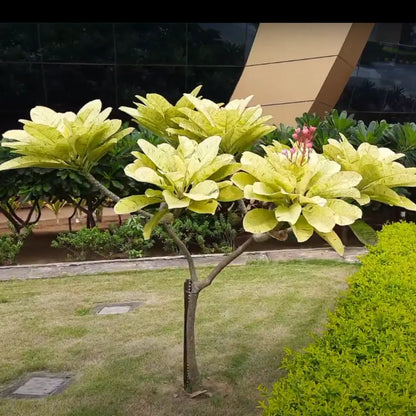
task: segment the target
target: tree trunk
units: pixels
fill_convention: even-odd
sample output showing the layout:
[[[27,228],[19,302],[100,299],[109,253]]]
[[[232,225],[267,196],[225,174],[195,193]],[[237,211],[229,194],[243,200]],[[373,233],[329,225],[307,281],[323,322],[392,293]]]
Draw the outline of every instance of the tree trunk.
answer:
[[[197,303],[199,293],[193,292],[193,287],[191,279],[186,279],[184,286],[185,315],[184,328],[184,348],[183,359],[184,381],[184,389],[189,393],[191,393],[201,389],[201,379],[196,358],[195,331],[195,323]]]

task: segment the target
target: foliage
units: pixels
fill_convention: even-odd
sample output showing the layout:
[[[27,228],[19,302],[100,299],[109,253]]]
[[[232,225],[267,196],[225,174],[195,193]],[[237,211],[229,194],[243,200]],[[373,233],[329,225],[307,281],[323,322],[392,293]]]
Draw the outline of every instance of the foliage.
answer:
[[[350,289],[341,297],[335,310],[330,316],[325,332],[304,350],[296,352],[288,351],[281,366],[288,374],[275,384],[269,393],[265,387],[261,387],[265,399],[260,404],[264,416],[325,415],[331,416],[379,414],[386,415],[410,415],[416,413],[416,383],[414,375],[414,363],[416,359],[416,327],[414,321],[416,310],[415,294],[416,290],[416,225],[411,223],[386,224],[379,233],[377,245],[369,247],[369,253],[361,258],[362,265],[359,271],[349,278]]]
[[[249,150],[260,155],[264,155],[263,146],[272,145],[276,141],[285,145],[290,145],[292,138],[292,136],[295,132],[295,128],[291,126],[287,126],[282,123],[281,122],[277,128],[264,136],[253,145]]]
[[[391,125],[384,120],[378,121],[371,121],[367,126],[362,120],[358,120],[357,124],[351,131],[351,135],[349,138],[350,143],[355,147],[357,147],[362,143],[368,143],[374,145],[380,145],[385,135],[387,135]]]
[[[132,131],[132,127],[120,130],[121,121],[116,119],[112,120],[107,119],[112,109],[107,108],[101,112],[102,104],[100,100],[93,100],[83,106],[76,114],[72,112],[58,113],[46,107],[36,106],[30,112],[31,120],[19,120],[24,126],[22,130],[9,130],[3,134],[2,146],[11,148],[14,152],[22,155],[3,164],[0,168],[1,170],[29,167],[57,168],[66,168],[89,172],[94,165],[121,139]]]
[[[340,139],[340,133],[349,136],[351,132],[356,124],[353,114],[348,115],[347,111],[338,112],[335,108],[333,110],[327,113],[323,119],[319,116],[315,114],[304,113],[302,117],[296,118],[298,127],[302,128],[304,126],[312,126],[316,127],[316,133],[313,144],[315,150],[322,153],[323,146],[328,143],[328,139]]]
[[[134,121],[150,130],[157,135],[163,138],[172,145],[177,146],[181,136],[200,142],[211,136],[221,136],[220,152],[238,155],[248,149],[264,136],[273,131],[276,127],[265,124],[272,116],[262,116],[262,110],[260,106],[246,107],[253,96],[240,100],[230,101],[227,105],[217,104],[208,99],[196,97],[202,86],[198,86],[190,93],[185,95],[173,106],[164,98],[157,94],[147,94],[146,97],[136,96],[143,104],[136,103],[137,109],[123,106],[119,108],[133,117]]]
[[[399,206],[411,210],[416,210],[416,204],[412,201],[404,196],[399,195],[393,188],[402,187],[416,187],[416,168],[407,168],[395,161],[403,156],[403,154],[393,152],[392,150],[371,145],[368,143],[363,143],[356,149],[349,143],[345,136],[342,136],[342,141],[331,140],[324,147],[324,154],[327,158],[337,162],[341,165],[342,169],[357,172],[363,177],[357,187],[361,191],[361,196],[358,200],[362,205],[367,204],[372,200],[391,205]]]
[[[383,145],[398,153],[403,153],[404,155],[402,162],[405,166],[416,166],[416,123],[412,123],[396,124],[392,125],[385,133],[383,141]]]
[[[16,259],[20,252],[26,239],[32,231],[32,227],[29,226],[24,228],[23,232],[19,235],[15,233],[11,234],[4,234],[0,235],[0,265],[10,265],[15,263]]]
[[[292,148],[276,143],[271,146],[264,146],[267,155],[263,158],[251,152],[245,152],[241,159],[241,171],[233,175],[232,181],[243,190],[246,199],[259,201],[259,204],[245,215],[243,222],[245,230],[254,233],[268,233],[276,229],[291,227],[298,242],[307,241],[315,232],[325,240],[342,256],[344,247],[334,230],[335,225],[349,225],[362,216],[361,210],[357,206],[343,200],[344,198],[359,199],[361,194],[356,187],[362,179],[358,173],[350,171],[341,171],[341,165],[311,150],[312,140],[309,129],[304,129],[297,139]],[[306,142],[301,139],[302,134],[307,137]]]
[[[222,213],[211,215],[200,215],[193,213],[176,218],[171,225],[172,228],[176,234],[187,246],[193,252],[201,252],[205,254],[212,253],[227,253],[235,249],[235,244],[236,238],[240,230],[239,225],[239,217],[229,211],[227,214]],[[159,226],[154,229],[154,237],[162,242],[164,250],[168,252],[180,252],[175,242],[163,228]]]
[[[144,240],[143,233],[142,219],[136,216],[133,216],[119,226],[112,225],[106,230],[101,230],[97,227],[89,228],[85,228],[76,232],[64,232],[57,235],[56,239],[52,241],[51,247],[56,248],[63,248],[69,251],[70,258],[77,260],[83,260],[100,257],[108,259],[117,258],[135,258],[142,257],[144,253],[152,247],[154,243],[152,240]]]
[[[167,143],[154,146],[142,139],[138,141],[143,153],[135,152],[136,161],[125,168],[125,173],[140,182],[145,182],[153,185],[160,189],[147,189],[144,195],[134,195],[121,199],[114,207],[116,213],[121,214],[135,212],[149,205],[165,203],[168,207],[160,211],[146,224],[145,231],[146,238],[150,237],[152,230],[169,210],[186,208],[193,212],[214,214],[220,201],[231,201],[240,199],[242,195],[241,191],[228,180],[223,179],[238,170],[240,165],[234,161],[233,156],[228,154],[217,155],[221,138],[217,136],[209,137],[199,144],[181,135],[177,149]]]

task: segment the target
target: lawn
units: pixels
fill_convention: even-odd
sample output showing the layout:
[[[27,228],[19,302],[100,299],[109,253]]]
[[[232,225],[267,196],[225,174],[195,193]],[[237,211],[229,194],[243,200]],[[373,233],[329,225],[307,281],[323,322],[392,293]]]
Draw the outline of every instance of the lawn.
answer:
[[[27,399],[0,397],[0,416],[219,416],[253,416],[262,414],[256,406],[261,397],[257,388],[261,383],[269,387],[282,375],[279,366],[286,347],[297,350],[310,343],[312,334],[322,331],[329,310],[334,308],[338,296],[347,289],[346,278],[358,269],[358,264],[326,260],[303,260],[273,263],[258,262],[243,266],[230,266],[200,295],[196,326],[197,356],[204,383],[211,397],[190,398],[182,390],[183,306],[182,289],[187,269],[145,271],[45,279],[0,281],[0,393],[17,380],[34,371],[67,372],[74,376],[71,383],[62,393],[44,398]],[[93,309],[99,305],[140,300],[142,305],[127,314],[97,315]],[[208,273],[209,268],[201,268],[202,273]]]

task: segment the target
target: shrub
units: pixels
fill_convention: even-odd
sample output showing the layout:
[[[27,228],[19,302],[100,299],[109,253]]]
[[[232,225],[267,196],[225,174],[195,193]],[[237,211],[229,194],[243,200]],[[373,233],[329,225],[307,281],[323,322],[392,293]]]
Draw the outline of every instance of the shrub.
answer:
[[[204,215],[191,213],[175,220],[172,225],[173,229],[178,236],[193,252],[200,251],[205,254],[212,253],[224,253],[231,252],[235,247],[235,240],[238,233],[238,228],[239,218],[231,213],[225,214],[221,213],[213,215]],[[177,246],[172,239],[161,226],[155,228],[154,234],[157,239],[161,241],[164,250],[168,252],[179,252]]]
[[[143,228],[141,220],[138,216],[132,216],[120,226],[112,225],[106,230],[101,230],[97,227],[89,228],[84,228],[80,231],[59,233],[56,238],[50,245],[54,248],[63,248],[69,251],[68,257],[75,260],[84,260],[97,257],[106,258],[135,258],[142,257],[144,253],[153,246],[153,240],[144,240],[143,235]]]
[[[30,226],[24,228],[21,234],[6,234],[0,235],[0,265],[8,265],[15,264],[16,259],[22,248],[25,240],[30,234],[32,231],[32,227]]]
[[[264,416],[321,415],[335,416],[354,415],[416,415],[416,381],[414,364],[416,360],[416,322],[414,318],[416,313],[416,224],[399,222],[392,224],[387,224],[378,232],[379,240],[375,246],[370,246],[368,254],[361,258],[362,264],[359,271],[349,278],[349,289],[339,300],[337,308],[330,316],[324,333],[303,351],[293,352],[289,350],[281,365],[287,374],[274,385],[271,392],[261,385],[265,400],[260,402]]]

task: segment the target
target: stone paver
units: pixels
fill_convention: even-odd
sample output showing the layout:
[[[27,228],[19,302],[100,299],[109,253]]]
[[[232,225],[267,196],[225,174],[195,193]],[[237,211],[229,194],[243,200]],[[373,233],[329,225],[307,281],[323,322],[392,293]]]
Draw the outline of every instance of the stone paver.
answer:
[[[5,397],[24,398],[40,398],[60,393],[71,383],[71,376],[66,374],[35,373],[30,375],[23,381],[21,381],[10,387],[1,395]]]
[[[121,314],[131,312],[140,306],[141,306],[145,303],[142,301],[131,301],[127,302],[120,302],[108,304],[101,304],[94,307],[94,312],[98,315],[108,315]]]
[[[130,311],[130,307],[128,306],[105,306],[96,314],[101,315],[120,314],[126,313]]]

